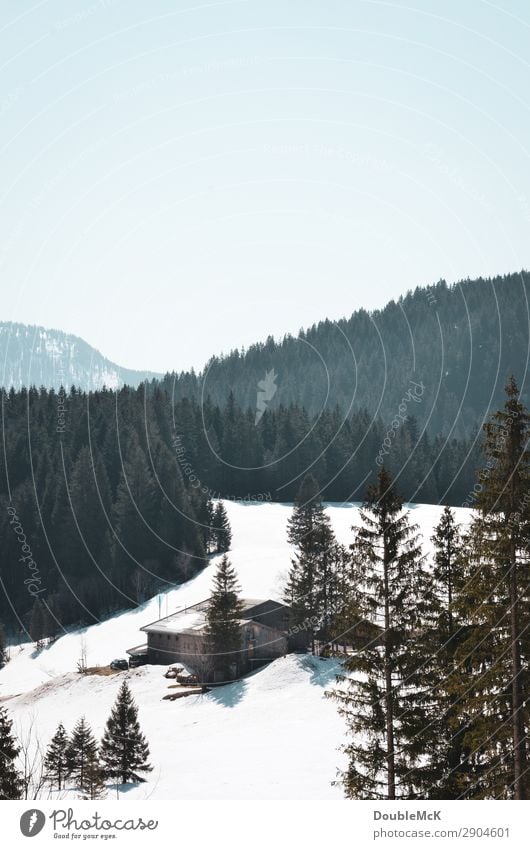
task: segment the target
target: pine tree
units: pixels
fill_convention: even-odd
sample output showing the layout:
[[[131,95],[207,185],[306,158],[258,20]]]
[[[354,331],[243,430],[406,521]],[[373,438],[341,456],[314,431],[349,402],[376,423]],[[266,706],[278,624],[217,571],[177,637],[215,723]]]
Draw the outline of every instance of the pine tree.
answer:
[[[352,740],[343,748],[349,757],[349,765],[341,777],[348,798],[378,799],[415,798],[421,795],[430,779],[430,768],[422,770],[421,761],[428,753],[433,741],[423,731],[429,727],[429,710],[425,707],[430,677],[422,675],[423,652],[422,637],[432,596],[415,525],[410,525],[400,497],[396,492],[389,474],[383,467],[379,473],[377,485],[370,487],[361,514],[362,526],[356,530],[352,549],[352,575],[357,607],[363,617],[379,630],[379,637],[346,661],[345,668],[353,677],[339,676],[341,687],[328,694],[339,703],[339,712],[345,717]]]
[[[93,761],[97,754],[97,745],[92,731],[86,720],[83,716],[76,724],[69,741],[66,752],[66,759],[68,774],[72,776],[77,787],[82,790],[86,790],[86,772],[87,764]]]
[[[40,599],[35,599],[32,610],[29,632],[31,637],[39,649],[42,647],[44,639],[46,635],[45,630],[45,609],[43,603]]]
[[[0,707],[0,800],[13,800],[21,798],[23,789],[23,782],[20,774],[16,767],[15,762],[18,756],[20,749],[12,733],[12,721],[9,717],[5,708]]]
[[[106,795],[105,773],[98,756],[95,754],[89,756],[85,767],[84,778],[84,794],[82,798],[90,800],[94,800],[103,799]]]
[[[214,550],[216,541],[215,539],[214,520],[215,510],[211,498],[208,498],[204,505],[200,515],[200,519],[202,523],[202,530],[204,541],[204,545],[206,553],[209,554]]]
[[[440,624],[442,635],[449,639],[453,637],[455,629],[454,616],[455,574],[458,570],[458,562],[461,551],[459,528],[456,523],[454,514],[450,507],[446,506],[441,519],[434,531],[431,541],[434,547],[434,562],[433,575],[440,601],[442,620]]]
[[[468,769],[466,758],[468,751],[464,744],[466,724],[460,715],[452,684],[454,677],[459,671],[455,656],[458,647],[465,635],[465,624],[457,614],[456,598],[458,589],[462,584],[463,547],[459,528],[452,510],[446,506],[431,538],[433,549],[434,628],[430,634],[430,645],[426,647],[426,664],[430,661],[433,678],[432,697],[437,712],[433,725],[436,741],[432,761],[433,779],[428,798],[457,799],[462,791],[461,783]]]
[[[123,784],[130,782],[139,783],[145,780],[137,774],[152,771],[152,766],[148,763],[149,755],[149,748],[146,740],[140,729],[138,718],[138,709],[135,703],[126,680],[124,680],[121,686],[115,703],[111,711],[100,746],[100,755],[105,776],[119,781]]]
[[[1,670],[7,661],[6,653],[6,649],[5,636],[2,624],[0,622],[0,668]]]
[[[285,601],[291,608],[293,616],[293,624],[297,627],[303,626],[310,639],[312,653],[315,654],[317,632],[322,631],[322,636],[326,637],[326,631],[329,627],[332,603],[334,574],[334,565],[337,561],[336,543],[329,519],[324,512],[318,483],[312,475],[306,475],[296,496],[292,515],[288,523],[288,541],[296,547],[285,593]]]
[[[459,613],[467,625],[466,636],[457,652],[460,674],[454,676],[453,687],[461,715],[467,723],[465,742],[469,748],[468,771],[461,795],[466,798],[514,798],[519,800],[529,798],[527,729],[530,721],[530,693],[528,669],[530,658],[530,456],[527,448],[530,437],[530,416],[520,401],[517,384],[512,376],[506,386],[506,401],[503,409],[495,413],[485,426],[484,465],[476,488],[478,513],[465,540],[466,570],[458,600]]]
[[[237,676],[241,649],[241,629],[239,621],[242,613],[242,607],[239,598],[239,588],[235,571],[226,555],[224,555],[215,574],[212,593],[207,612],[207,627],[206,632],[208,650],[212,657],[212,663],[214,671],[223,677],[223,680],[230,680]]]
[[[288,522],[288,542],[301,550],[311,550],[315,545],[314,535],[320,533],[321,527],[330,527],[329,520],[324,511],[319,484],[315,477],[311,474],[306,474],[295,497],[293,512]]]
[[[64,726],[60,723],[48,747],[44,760],[44,764],[46,771],[46,776],[52,785],[56,785],[58,790],[61,790],[65,783],[70,768],[69,759],[70,742]]]
[[[214,509],[212,528],[216,551],[218,553],[225,553],[230,549],[232,537],[230,525],[226,509],[222,501],[218,501]]]
[[[354,584],[355,576],[352,566],[350,553],[346,547],[336,543],[330,552],[332,577],[328,584],[329,606],[329,613],[328,622],[324,624],[324,633],[331,651],[338,651],[340,646],[345,646],[356,641],[356,629],[361,619],[358,607],[356,589]],[[373,636],[377,635],[375,628]]]

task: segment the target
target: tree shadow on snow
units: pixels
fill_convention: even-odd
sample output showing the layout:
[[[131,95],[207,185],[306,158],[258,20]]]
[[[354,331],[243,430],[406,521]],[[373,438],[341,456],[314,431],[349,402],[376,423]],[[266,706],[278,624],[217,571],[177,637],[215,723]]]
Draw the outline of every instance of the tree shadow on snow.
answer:
[[[223,686],[213,688],[208,694],[208,699],[228,708],[233,708],[241,702],[244,696],[247,685],[244,680],[240,680]]]
[[[301,667],[310,673],[310,683],[324,688],[335,682],[336,676],[342,672],[342,666],[337,660],[331,659],[327,659],[314,656],[304,656],[301,660]]]

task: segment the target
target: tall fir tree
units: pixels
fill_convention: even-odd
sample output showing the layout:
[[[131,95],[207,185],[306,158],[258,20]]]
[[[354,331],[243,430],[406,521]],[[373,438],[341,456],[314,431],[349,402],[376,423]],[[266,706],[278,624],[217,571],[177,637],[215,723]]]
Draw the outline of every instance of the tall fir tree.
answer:
[[[69,759],[69,754],[70,742],[66,730],[61,722],[51,740],[45,755],[44,764],[47,780],[59,790],[63,788],[70,768]]]
[[[208,498],[204,504],[199,517],[202,525],[202,530],[206,554],[210,554],[215,548],[215,543],[214,518],[215,510],[211,498]]]
[[[336,543],[329,519],[324,510],[318,482],[314,476],[309,474],[304,477],[295,499],[292,515],[288,522],[288,541],[296,547],[284,596],[292,611],[294,627],[302,626],[307,633],[313,654],[315,654],[317,633],[322,631],[322,635],[326,640],[326,631],[329,627],[332,607],[334,574],[337,561],[337,552]]]
[[[20,752],[20,748],[12,732],[12,721],[9,717],[6,709],[0,706],[0,800],[15,800],[21,798],[23,790],[23,782],[22,777],[16,766],[16,760]]]
[[[6,646],[5,635],[2,623],[0,623],[0,669],[3,668],[7,661],[7,655]]]
[[[86,721],[85,717],[81,717],[76,724],[70,737],[66,752],[66,758],[68,773],[73,779],[76,786],[82,791],[86,790],[87,782],[86,770],[88,765],[97,755],[97,745],[92,730]]]
[[[454,616],[454,606],[455,584],[459,567],[459,562],[461,551],[460,532],[453,512],[450,507],[446,506],[431,538],[434,550],[433,575],[439,598],[441,620],[439,624],[443,635],[449,639],[453,637],[455,629]]]
[[[288,541],[297,548],[310,550],[314,543],[314,536],[320,533],[322,527],[330,527],[329,520],[324,511],[319,483],[312,474],[307,474],[303,479],[294,500],[293,512],[288,522]]]
[[[461,793],[463,798],[512,798],[520,800],[529,798],[528,753],[527,735],[530,722],[530,691],[529,682],[530,644],[530,457],[528,449],[530,434],[530,416],[520,400],[516,381],[512,376],[507,382],[505,408],[496,412],[485,426],[484,465],[475,488],[477,513],[465,541],[465,571],[458,600],[459,613],[467,625],[466,636],[456,653],[460,668],[452,681],[460,713],[467,723],[465,742],[469,748],[468,769]]]
[[[222,501],[218,501],[214,509],[212,527],[212,532],[216,553],[224,553],[230,550],[232,538],[232,534],[227,512],[225,507]]]
[[[239,597],[239,587],[236,572],[225,554],[218,566],[214,579],[211,598],[207,611],[207,626],[206,630],[207,644],[207,650],[211,657],[215,678],[221,676],[223,680],[231,680],[237,676],[239,669],[241,645],[241,631],[240,620],[242,613],[242,606]]]
[[[433,724],[436,734],[436,743],[432,761],[433,777],[432,786],[428,794],[430,798],[457,799],[461,791],[461,782],[468,769],[466,758],[468,751],[464,744],[466,725],[461,716],[452,685],[453,679],[458,670],[455,654],[459,645],[465,637],[465,624],[457,615],[456,595],[461,583],[463,551],[460,529],[456,522],[454,512],[446,506],[431,538],[433,549],[432,571],[434,595],[434,627],[430,635],[430,646],[426,647],[426,659],[432,662],[433,682],[432,694],[436,708],[436,715]]]
[[[354,529],[355,537],[352,546],[352,578],[356,591],[356,606],[363,618],[379,630],[379,637],[345,662],[346,675],[339,676],[340,687],[328,694],[338,702],[340,714],[345,717],[351,741],[343,748],[349,758],[349,765],[340,777],[348,798],[376,799],[416,798],[422,795],[431,778],[430,766],[422,769],[422,762],[433,745],[432,735],[424,730],[429,728],[430,712],[426,697],[432,680],[423,671],[423,632],[432,602],[432,591],[422,555],[416,526],[410,524],[401,499],[394,487],[391,476],[383,467],[379,472],[377,485],[369,488],[361,516],[362,526]]]
[[[153,768],[149,763],[149,749],[148,744],[140,728],[138,717],[138,709],[126,680],[124,680],[121,686],[115,703],[111,711],[100,746],[100,756],[105,775],[122,783],[139,783],[145,780],[138,774],[150,772]]]

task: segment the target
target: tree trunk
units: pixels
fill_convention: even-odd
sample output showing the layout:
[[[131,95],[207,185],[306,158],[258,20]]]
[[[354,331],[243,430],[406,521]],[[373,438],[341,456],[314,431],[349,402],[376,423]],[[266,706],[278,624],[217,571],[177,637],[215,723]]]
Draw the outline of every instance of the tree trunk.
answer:
[[[510,619],[511,660],[512,670],[512,715],[514,759],[514,799],[519,800],[525,799],[526,750],[522,707],[523,703],[521,688],[521,664],[518,623],[518,610],[517,581],[515,551],[512,550],[513,559],[510,567],[509,578]]]
[[[393,712],[392,681],[391,648],[389,643],[390,631],[389,580],[387,556],[385,551],[384,571],[385,613],[385,696],[386,722],[387,762],[387,774],[388,800],[395,800],[395,771],[394,748]]]
[[[526,797],[525,789],[526,779],[526,748],[521,680],[521,658],[519,626],[519,608],[517,570],[517,541],[514,528],[510,527],[509,535],[510,560],[509,581],[511,661],[512,683],[512,719],[514,758],[514,798],[519,801]],[[510,520],[517,511],[517,496],[515,482],[515,471],[519,456],[510,456],[512,472],[510,480]],[[513,455],[513,431],[509,454]]]
[[[449,560],[448,573],[448,619],[449,635],[452,641],[453,635],[453,598],[452,575],[452,571],[451,560]],[[451,553],[449,556],[451,557]]]

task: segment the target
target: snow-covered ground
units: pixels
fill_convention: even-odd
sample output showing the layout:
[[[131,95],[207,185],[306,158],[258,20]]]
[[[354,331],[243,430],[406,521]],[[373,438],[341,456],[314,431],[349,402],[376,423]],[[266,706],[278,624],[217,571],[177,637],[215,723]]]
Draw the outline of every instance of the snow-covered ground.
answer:
[[[111,676],[80,676],[76,671],[82,637],[85,642],[88,666],[106,665],[114,657],[124,657],[126,649],[144,642],[140,627],[163,616],[208,597],[217,561],[215,557],[199,575],[179,588],[153,599],[137,609],[96,625],[64,635],[51,646],[37,652],[30,643],[12,649],[11,660],[0,673],[0,696],[21,731],[32,721],[45,745],[61,720],[69,731],[84,713],[99,738],[123,676],[127,676],[140,709],[140,722],[150,744],[153,770],[146,783],[126,791],[127,798],[203,798],[314,799],[341,798],[341,790],[330,786],[343,757],[337,750],[343,740],[344,727],[334,704],[323,696],[338,670],[337,662],[298,655],[283,657],[247,678],[211,692],[174,701],[163,700],[170,682],[163,677],[164,667],[148,666]],[[286,538],[286,524],[293,507],[280,504],[244,504],[225,502],[233,532],[233,547],[229,557],[237,571],[244,597],[281,599],[283,583],[290,565],[291,550]],[[337,536],[346,545],[352,540],[351,526],[358,523],[358,505],[328,505],[327,509]],[[433,526],[438,522],[443,508],[427,505],[411,505],[411,519],[418,524],[428,551]],[[456,509],[457,521],[466,524],[471,511]]]

